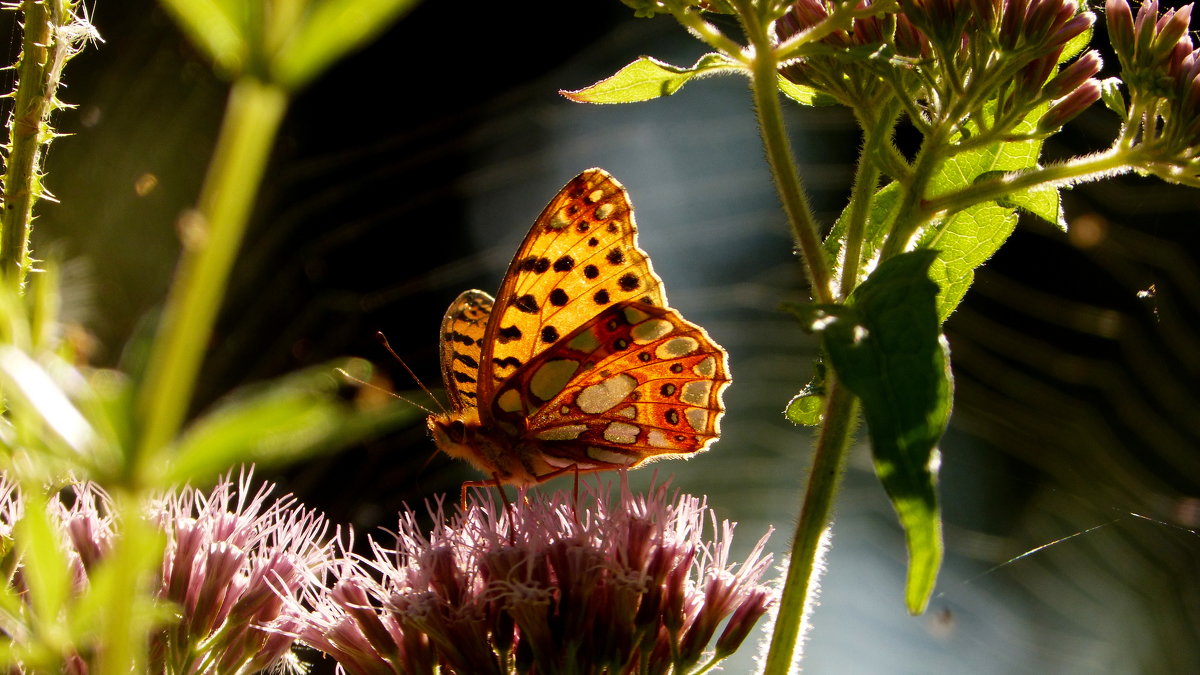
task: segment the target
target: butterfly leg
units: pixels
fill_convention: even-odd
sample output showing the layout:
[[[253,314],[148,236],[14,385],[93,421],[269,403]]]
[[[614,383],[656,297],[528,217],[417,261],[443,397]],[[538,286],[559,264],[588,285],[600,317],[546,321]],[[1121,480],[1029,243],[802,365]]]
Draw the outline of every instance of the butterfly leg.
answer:
[[[578,516],[579,496],[579,487],[580,473],[576,464],[575,466],[573,488],[572,513],[574,521],[578,525],[580,525],[579,514]]]
[[[465,511],[467,503],[466,498],[468,488],[482,488],[495,487],[503,504],[510,523],[510,531],[509,536],[510,544],[515,545],[515,523],[514,519],[515,511],[513,506],[503,488],[503,483],[498,474],[493,473],[490,480],[464,482],[461,487],[460,500],[461,508]]]

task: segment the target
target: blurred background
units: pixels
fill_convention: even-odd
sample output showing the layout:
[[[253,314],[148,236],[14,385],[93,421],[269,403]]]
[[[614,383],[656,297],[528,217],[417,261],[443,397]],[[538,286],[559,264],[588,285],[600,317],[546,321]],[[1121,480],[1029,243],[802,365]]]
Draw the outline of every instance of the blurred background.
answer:
[[[683,491],[705,495],[721,517],[739,521],[737,551],[745,552],[770,525],[774,552],[786,551],[811,455],[811,431],[791,426],[780,411],[810,375],[815,344],[778,305],[808,298],[761,150],[746,83],[733,77],[694,81],[673,97],[638,105],[602,107],[571,104],[555,92],[587,86],[643,53],[686,66],[704,51],[670,19],[638,20],[616,0],[581,3],[424,3],[370,46],[341,63],[297,98],[283,130],[202,376],[196,411],[238,386],[347,354],[371,359],[395,390],[433,407],[372,337],[381,330],[423,382],[438,390],[437,329],[446,306],[464,288],[495,291],[511,255],[540,210],[563,184],[586,167],[603,166],[630,189],[646,249],[675,307],[728,349],[735,382],[727,391],[723,441],[699,457],[632,473],[635,487],[668,477]],[[1065,194],[1069,235],[1029,218],[978,275],[974,288],[948,324],[957,387],[954,417],[941,451],[947,559],[927,615],[910,618],[902,605],[905,544],[863,446],[856,447],[837,506],[833,545],[807,642],[805,668],[814,673],[1200,672],[1200,392],[1199,192],[1125,176]],[[62,98],[79,108],[58,114],[57,127],[75,135],[56,141],[47,160],[48,186],[62,203],[40,205],[34,254],[61,260],[67,277],[67,314],[92,335],[96,365],[134,364],[169,281],[178,250],[175,220],[193,202],[209,156],[227,90],[152,1],[100,2],[91,15],[105,42],[69,64]],[[364,533],[394,525],[396,510],[479,477],[468,466],[437,455],[421,423],[367,444],[270,474],[286,490]],[[831,224],[847,198],[858,134],[846,110],[789,106],[789,123],[804,178],[821,221]],[[1116,117],[1097,106],[1045,150],[1050,159],[1104,148],[1116,130]],[[752,672],[753,643],[725,671]]]

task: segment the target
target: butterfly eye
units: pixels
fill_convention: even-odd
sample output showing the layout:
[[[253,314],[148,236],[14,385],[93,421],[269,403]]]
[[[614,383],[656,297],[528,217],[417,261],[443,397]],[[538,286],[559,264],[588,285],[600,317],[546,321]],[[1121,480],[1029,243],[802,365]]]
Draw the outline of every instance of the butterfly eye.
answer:
[[[466,426],[464,422],[460,420],[454,420],[446,427],[446,434],[453,442],[460,443],[465,440],[466,430]]]

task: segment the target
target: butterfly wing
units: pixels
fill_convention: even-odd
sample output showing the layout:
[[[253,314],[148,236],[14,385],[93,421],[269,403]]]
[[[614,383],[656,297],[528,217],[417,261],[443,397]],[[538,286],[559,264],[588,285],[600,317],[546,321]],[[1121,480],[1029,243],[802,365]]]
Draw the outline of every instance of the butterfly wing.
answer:
[[[479,379],[478,399],[488,402],[509,378],[567,335],[572,334],[606,308],[630,301],[661,307],[667,304],[661,280],[652,270],[647,255],[637,245],[633,210],[624,187],[602,169],[592,168],[575,177],[550,202],[530,230],[509,267],[498,295],[479,361],[491,376]]]
[[[453,409],[460,412],[468,408],[476,408],[480,358],[489,317],[493,306],[493,298],[483,291],[469,290],[459,295],[449,307],[442,321],[440,343],[442,376]]]
[[[607,307],[573,332],[540,353],[500,388],[491,413],[500,426],[524,427],[527,440],[551,467],[575,466],[585,470],[631,467],[651,458],[700,452],[720,436],[721,393],[730,380],[725,351],[711,340],[703,329],[689,322],[672,309],[627,301]]]

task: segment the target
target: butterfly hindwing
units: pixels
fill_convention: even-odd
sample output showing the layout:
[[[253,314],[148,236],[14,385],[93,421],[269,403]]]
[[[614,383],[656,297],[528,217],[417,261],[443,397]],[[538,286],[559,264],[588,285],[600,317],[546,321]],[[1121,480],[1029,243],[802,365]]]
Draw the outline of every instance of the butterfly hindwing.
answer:
[[[442,321],[440,345],[443,380],[454,410],[476,407],[481,351],[494,298],[482,291],[468,290],[459,295],[448,309]]]
[[[493,406],[494,419],[516,423],[524,417],[528,437],[548,457],[551,465],[614,468],[634,466],[652,457],[690,454],[703,450],[719,436],[719,419],[722,412],[721,393],[729,381],[725,352],[711,341],[703,329],[683,319],[674,309],[626,301],[607,308],[539,355],[501,388]]]

